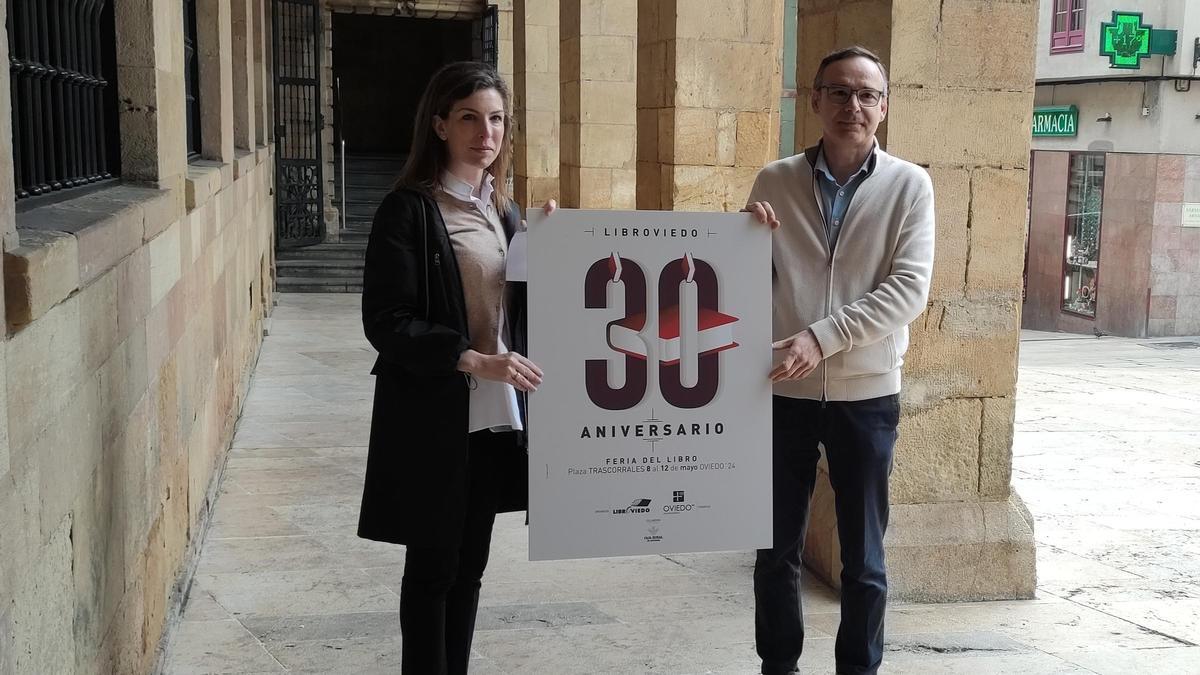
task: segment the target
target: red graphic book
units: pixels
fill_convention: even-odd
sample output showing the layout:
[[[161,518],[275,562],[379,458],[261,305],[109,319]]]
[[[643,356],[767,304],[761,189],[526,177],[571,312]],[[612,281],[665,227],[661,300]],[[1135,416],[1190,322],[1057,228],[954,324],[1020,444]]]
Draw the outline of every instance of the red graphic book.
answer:
[[[698,356],[738,347],[733,338],[733,325],[739,318],[710,309],[698,308]],[[644,316],[637,315],[610,324],[608,339],[611,348],[634,357],[643,359],[647,358],[645,342],[639,337],[637,327],[646,325]],[[661,362],[670,365],[678,362],[680,358],[681,344],[679,325],[679,309],[677,305],[660,311],[658,319],[658,357]]]

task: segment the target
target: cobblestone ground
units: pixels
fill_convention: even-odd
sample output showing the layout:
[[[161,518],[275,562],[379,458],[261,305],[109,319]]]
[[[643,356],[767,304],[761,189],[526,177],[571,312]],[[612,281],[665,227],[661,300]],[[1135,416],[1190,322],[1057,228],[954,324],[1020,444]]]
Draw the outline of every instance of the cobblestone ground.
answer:
[[[1200,340],[1128,340],[1027,333],[1023,338],[1013,482],[1035,515],[1039,554],[1038,598],[1030,601],[927,605],[894,603],[889,610],[884,672],[921,674],[1200,673]],[[361,336],[358,295],[282,295],[254,377],[183,618],[172,630],[167,673],[393,673],[399,671],[398,595],[403,562],[403,549],[359,540],[354,535],[370,414],[372,350]],[[753,643],[752,554],[734,553],[528,563],[522,517],[512,513],[499,518],[482,598],[471,671],[480,675],[503,673],[757,673]],[[838,600],[832,590],[806,578],[805,605],[808,627],[802,672],[832,674]]]

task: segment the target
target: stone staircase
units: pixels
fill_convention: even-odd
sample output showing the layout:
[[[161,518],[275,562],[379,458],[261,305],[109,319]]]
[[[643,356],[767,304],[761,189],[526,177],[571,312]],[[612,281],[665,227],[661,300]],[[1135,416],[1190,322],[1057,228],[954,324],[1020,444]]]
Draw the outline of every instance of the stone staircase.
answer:
[[[282,250],[277,253],[277,287],[279,291],[298,293],[357,293],[362,291],[363,269],[366,246],[375,210],[391,188],[402,167],[404,157],[372,155],[346,155],[346,229],[342,231],[339,243],[324,243],[307,247]],[[335,170],[335,206],[341,208],[341,174]]]

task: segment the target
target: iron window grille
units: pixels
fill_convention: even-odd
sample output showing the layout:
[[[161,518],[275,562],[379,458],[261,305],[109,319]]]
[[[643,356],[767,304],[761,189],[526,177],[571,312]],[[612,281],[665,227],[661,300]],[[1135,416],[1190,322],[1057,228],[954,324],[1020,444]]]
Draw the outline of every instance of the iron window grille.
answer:
[[[70,190],[111,178],[119,173],[118,121],[116,116],[115,67],[115,34],[112,5],[106,0],[7,0],[13,143],[12,151],[17,200]]]
[[[498,6],[489,4],[481,16],[473,22],[473,29],[476,37],[472,47],[472,55],[475,60],[489,64],[494,68],[498,67]]]
[[[199,157],[202,150],[202,138],[200,118],[199,77],[197,46],[197,33],[196,0],[183,0],[184,41],[184,69],[187,153],[189,160]]]

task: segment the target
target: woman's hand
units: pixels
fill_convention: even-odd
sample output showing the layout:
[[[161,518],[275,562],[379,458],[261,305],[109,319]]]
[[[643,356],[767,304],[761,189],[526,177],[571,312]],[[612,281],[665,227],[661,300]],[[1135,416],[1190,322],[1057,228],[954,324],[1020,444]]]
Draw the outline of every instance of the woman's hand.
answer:
[[[546,216],[551,215],[558,208],[555,199],[550,199],[543,205],[543,211]],[[522,218],[521,225],[523,230],[527,230],[528,226],[526,221]]]
[[[772,207],[768,202],[763,201],[749,203],[742,211],[752,213],[760,223],[768,225],[772,231],[780,227],[780,222],[776,217]]]
[[[487,355],[468,349],[461,354],[458,364],[458,370],[485,379],[510,384],[519,390],[525,392],[534,392],[541,383],[543,373],[533,362],[515,352],[493,355]]]

